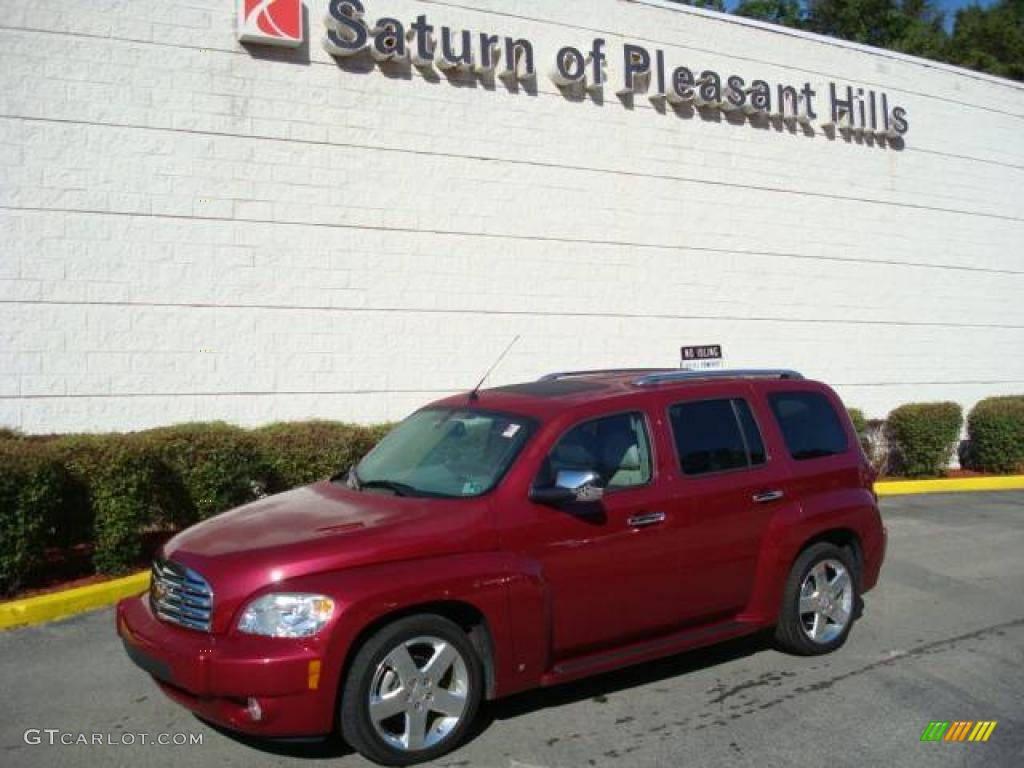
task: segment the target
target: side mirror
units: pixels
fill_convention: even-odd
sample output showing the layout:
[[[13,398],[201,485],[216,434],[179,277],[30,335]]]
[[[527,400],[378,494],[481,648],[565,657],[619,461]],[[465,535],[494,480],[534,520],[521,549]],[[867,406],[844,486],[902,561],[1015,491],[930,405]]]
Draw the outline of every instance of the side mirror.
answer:
[[[600,486],[600,477],[597,472],[582,470],[562,470],[557,473],[554,485],[542,488],[533,488],[530,493],[530,499],[535,502],[555,506],[559,506],[571,503],[591,503],[596,502],[603,498],[604,490]]]

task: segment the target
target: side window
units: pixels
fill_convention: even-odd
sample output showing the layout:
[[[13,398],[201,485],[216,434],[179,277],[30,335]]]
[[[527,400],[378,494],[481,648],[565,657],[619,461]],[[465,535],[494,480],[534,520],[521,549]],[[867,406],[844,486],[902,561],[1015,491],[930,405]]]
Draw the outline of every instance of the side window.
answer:
[[[625,413],[588,421],[574,427],[561,438],[546,459],[538,481],[539,485],[553,485],[559,471],[566,470],[597,471],[606,490],[644,485],[651,481],[652,471],[650,444],[644,417],[639,413]]]
[[[669,414],[681,469],[685,474],[695,475],[747,468],[765,463],[766,455],[763,441],[747,401],[737,398],[675,404],[670,407]]]
[[[771,408],[780,426],[787,448],[795,460],[806,460],[844,453],[848,446],[846,433],[828,397],[816,392],[773,393],[769,398]]]

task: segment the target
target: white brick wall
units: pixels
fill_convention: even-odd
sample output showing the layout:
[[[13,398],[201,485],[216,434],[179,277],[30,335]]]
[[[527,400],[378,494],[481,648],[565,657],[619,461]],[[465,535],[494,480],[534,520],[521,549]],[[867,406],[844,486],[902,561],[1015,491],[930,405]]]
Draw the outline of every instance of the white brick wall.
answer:
[[[0,0],[0,423],[31,431],[132,429],[191,419],[222,419],[248,424],[313,416],[368,421],[397,418],[436,396],[471,386],[515,333],[523,338],[493,377],[499,384],[562,368],[675,364],[682,343],[722,343],[730,365],[795,367],[835,384],[848,403],[879,417],[902,401],[949,398],[968,406],[986,394],[1024,392],[1024,87],[951,68],[651,2],[552,0],[365,0],[370,21],[384,15],[531,39],[540,71],[536,94],[370,65],[370,58],[337,62],[320,49],[324,0],[308,0],[310,45],[293,52],[241,47],[236,41],[234,0]],[[816,87],[818,114],[826,112],[828,81],[885,91],[908,112],[911,127],[902,150],[713,120],[656,110],[644,96],[628,107],[616,95],[620,46],[626,41],[664,50],[669,64]],[[563,44],[586,49],[598,35],[608,40],[610,82],[602,103],[566,99],[545,75]]]

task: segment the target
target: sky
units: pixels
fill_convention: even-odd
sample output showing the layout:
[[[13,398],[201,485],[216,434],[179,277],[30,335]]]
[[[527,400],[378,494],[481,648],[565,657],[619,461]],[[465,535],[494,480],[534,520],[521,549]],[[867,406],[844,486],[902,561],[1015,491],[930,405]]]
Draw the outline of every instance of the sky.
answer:
[[[947,15],[955,15],[955,11],[962,7],[963,7],[973,4],[972,0],[938,0],[937,5],[947,13]],[[991,0],[985,0],[985,1],[977,3],[983,6],[991,5]]]
[[[951,30],[952,26],[957,10],[964,7],[975,4],[987,7],[992,4],[993,0],[937,0],[938,7],[945,12],[946,18],[946,27]]]

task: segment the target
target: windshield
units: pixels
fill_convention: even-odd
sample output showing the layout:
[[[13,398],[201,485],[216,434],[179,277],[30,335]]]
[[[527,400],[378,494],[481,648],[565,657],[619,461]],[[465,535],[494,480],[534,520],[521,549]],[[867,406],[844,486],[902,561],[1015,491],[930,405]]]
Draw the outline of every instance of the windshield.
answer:
[[[534,422],[524,417],[488,411],[435,408],[418,411],[410,416],[383,439],[355,468],[352,485],[363,489],[382,488],[399,495],[458,497],[478,496],[491,490],[502,478],[533,430]]]

